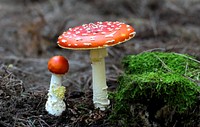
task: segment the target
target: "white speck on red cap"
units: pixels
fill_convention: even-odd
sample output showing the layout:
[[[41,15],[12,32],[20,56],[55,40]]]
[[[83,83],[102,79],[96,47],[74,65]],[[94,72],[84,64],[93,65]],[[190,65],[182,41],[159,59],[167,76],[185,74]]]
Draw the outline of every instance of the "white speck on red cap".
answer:
[[[60,40],[64,43],[66,43],[68,41],[65,39]]]

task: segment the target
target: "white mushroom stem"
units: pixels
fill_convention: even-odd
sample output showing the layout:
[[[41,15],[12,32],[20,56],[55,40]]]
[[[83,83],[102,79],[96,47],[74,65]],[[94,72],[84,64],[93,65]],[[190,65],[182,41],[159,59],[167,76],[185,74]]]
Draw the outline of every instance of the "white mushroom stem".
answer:
[[[105,65],[105,61],[104,59],[107,55],[107,50],[104,48],[100,48],[102,49],[96,49],[90,50],[90,56],[92,64],[92,75],[93,83],[92,81],[93,87],[93,101],[95,108],[99,108],[101,110],[105,110],[106,107],[110,104],[110,100],[108,98],[107,87],[106,80]]]
[[[64,86],[60,86],[62,85],[62,75],[52,74],[50,85],[48,96],[48,99],[46,103],[45,108],[48,113],[52,115],[59,116],[62,114],[62,113],[66,108],[65,102],[63,101],[65,92],[66,90]]]

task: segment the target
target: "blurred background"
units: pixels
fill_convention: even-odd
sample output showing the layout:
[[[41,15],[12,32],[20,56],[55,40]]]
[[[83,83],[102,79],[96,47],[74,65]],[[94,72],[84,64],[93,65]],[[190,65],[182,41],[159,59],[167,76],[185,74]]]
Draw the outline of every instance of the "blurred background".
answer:
[[[57,37],[69,28],[87,23],[99,21],[118,21],[127,23],[134,27],[136,31],[136,37],[125,43],[112,47],[108,48],[109,55],[106,59],[106,69],[108,85],[115,84],[117,78],[123,70],[120,61],[125,55],[132,54],[138,54],[147,51],[160,51],[184,53],[192,55],[200,59],[200,0],[0,0],[0,64],[1,68],[5,66],[9,67],[16,76],[24,82],[27,91],[40,91],[47,90],[49,86],[50,74],[47,69],[47,62],[49,58],[55,55],[62,55],[69,59],[70,65],[70,72],[65,76],[64,85],[69,87],[70,90],[74,90],[83,91],[91,88],[91,68],[88,51],[77,51],[61,49],[57,45]]]

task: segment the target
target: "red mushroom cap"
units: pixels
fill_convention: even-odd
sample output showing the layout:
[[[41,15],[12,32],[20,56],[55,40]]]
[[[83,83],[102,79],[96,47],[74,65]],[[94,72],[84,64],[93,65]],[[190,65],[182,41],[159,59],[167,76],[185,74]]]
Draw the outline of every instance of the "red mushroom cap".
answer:
[[[111,22],[105,21],[107,22],[98,22],[94,23],[84,24],[82,26],[78,26],[70,29],[62,34],[58,39],[58,42],[57,42],[60,47],[68,49],[75,49],[79,50],[90,49],[103,48],[116,45],[126,41],[134,37],[136,32],[135,33],[134,28],[129,25],[116,21],[118,22]]]
[[[63,74],[67,73],[69,69],[69,65],[68,61],[65,57],[61,56],[55,56],[51,58],[50,58],[48,62],[48,67],[49,71],[55,74]]]

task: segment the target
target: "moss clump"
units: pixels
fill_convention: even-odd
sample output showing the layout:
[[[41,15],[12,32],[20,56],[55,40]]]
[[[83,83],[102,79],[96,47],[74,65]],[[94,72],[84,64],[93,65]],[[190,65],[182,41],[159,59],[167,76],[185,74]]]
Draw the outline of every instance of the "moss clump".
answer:
[[[148,51],[147,53],[143,53],[138,55],[131,55],[127,56],[123,59],[122,63],[124,67],[126,75],[127,74],[141,74],[147,72],[156,72],[161,71],[167,73],[169,72],[174,73],[195,79],[199,80],[200,78],[200,65],[193,57],[186,55],[174,53],[153,52],[149,53]]]
[[[200,66],[199,62],[190,56],[179,54],[173,53],[151,52],[135,55],[131,55],[124,58],[122,62],[126,73],[119,77],[119,86],[116,92],[111,96],[114,101],[113,110],[114,110],[110,117],[123,121],[123,123],[131,123],[136,117],[133,116],[132,107],[136,104],[141,104],[147,107],[149,113],[149,117],[153,116],[154,117],[158,111],[160,109],[165,106],[169,107],[171,110],[175,110],[175,112],[180,114],[183,113],[193,106],[198,101],[198,97],[200,93],[200,88],[195,81],[199,81],[200,77]]]

